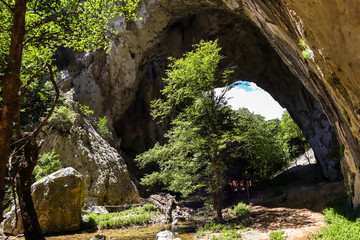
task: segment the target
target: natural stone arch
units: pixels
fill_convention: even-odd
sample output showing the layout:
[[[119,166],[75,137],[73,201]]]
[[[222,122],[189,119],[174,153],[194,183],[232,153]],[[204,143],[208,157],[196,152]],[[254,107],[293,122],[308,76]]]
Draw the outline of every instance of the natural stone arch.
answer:
[[[154,97],[157,86],[150,83],[156,78],[154,68],[162,68],[162,62],[169,51],[160,46],[165,43],[160,37],[164,30],[185,16],[198,15],[206,11],[222,11],[256,26],[261,34],[278,55],[287,68],[298,81],[300,91],[289,93],[286,99],[293,98],[307,106],[306,110],[288,107],[294,118],[305,131],[309,123],[316,120],[317,124],[308,135],[309,142],[314,135],[312,145],[318,148],[316,152],[318,158],[335,156],[342,157],[342,168],[345,178],[345,183],[355,206],[360,203],[359,145],[357,140],[360,136],[359,128],[360,124],[358,105],[359,101],[358,94],[360,92],[355,73],[359,72],[358,61],[360,52],[356,49],[357,45],[348,40],[360,37],[360,30],[353,23],[358,21],[360,15],[356,12],[358,1],[341,2],[337,0],[326,1],[320,0],[316,2],[287,0],[274,1],[254,0],[210,0],[206,1],[184,0],[175,1],[159,0],[143,0],[139,16],[144,20],[124,24],[122,19],[112,22],[120,33],[112,38],[115,46],[105,60],[96,64],[96,58],[89,67],[90,72],[99,73],[89,77],[84,85],[90,83],[99,86],[93,92],[101,92],[101,98],[95,98],[93,93],[87,94],[81,92],[82,83],[74,84],[81,102],[93,106],[98,115],[107,114],[114,128],[131,114],[123,114],[135,105],[140,109],[144,109],[145,99],[134,101],[140,93],[144,74],[149,74],[148,83]],[[150,136],[148,140],[138,139],[142,143],[156,138],[155,126],[135,118],[145,127],[135,134],[133,139],[145,133]],[[259,75],[264,79],[251,79],[270,92],[285,108],[290,101],[284,102],[278,89],[269,90],[269,82],[264,80],[265,76]],[[314,50],[314,58],[304,59],[301,54],[302,48],[298,45],[299,39],[305,39],[310,48]],[[316,138],[319,129],[328,129],[325,140]],[[336,58],[343,48],[336,50],[338,46],[342,46],[349,57]],[[148,53],[157,48],[163,49],[155,55]],[[340,147],[333,135],[329,122],[335,131]],[[314,117],[305,116],[315,111]],[[343,18],[344,9],[349,9]],[[326,146],[334,146],[333,151]],[[125,138],[120,134],[124,145]],[[319,141],[325,144],[316,146]],[[169,48],[173,47],[171,43],[167,43]],[[188,49],[180,49],[180,53]],[[151,95],[147,90],[147,96]]]
[[[190,14],[177,20],[167,26],[159,36],[161,40],[158,45],[147,51],[143,65],[140,69],[137,77],[141,79],[138,92],[134,103],[125,113],[121,119],[115,123],[114,128],[122,139],[122,149],[128,152],[140,153],[148,148],[161,137],[162,128],[156,129],[148,114],[150,100],[159,94],[160,87],[167,56],[180,56],[187,50],[191,50],[191,45],[198,42],[202,39],[219,39],[219,43],[223,50],[222,54],[227,58],[223,61],[224,65],[238,65],[237,73],[238,79],[255,82],[261,87],[269,92],[282,106],[287,108],[304,133],[314,150],[315,154],[323,169],[324,175],[332,180],[341,179],[339,155],[332,153],[340,148],[333,130],[320,104],[306,89],[303,85],[289,70],[267,41],[250,21],[242,16],[221,10],[206,9],[197,14]],[[145,74],[142,69],[146,69]]]

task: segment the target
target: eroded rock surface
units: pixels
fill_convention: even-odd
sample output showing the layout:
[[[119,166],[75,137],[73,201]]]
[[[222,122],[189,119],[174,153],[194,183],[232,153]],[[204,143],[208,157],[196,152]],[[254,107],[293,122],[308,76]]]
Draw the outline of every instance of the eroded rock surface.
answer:
[[[150,99],[158,96],[167,56],[170,55],[178,57],[201,39],[218,39],[226,58],[224,64],[239,65],[238,79],[255,82],[270,93],[282,106],[286,107],[304,132],[323,168],[324,175],[333,180],[340,179],[339,164],[342,158],[342,172],[345,176],[345,182],[355,205],[360,204],[359,142],[360,113],[359,106],[360,86],[357,79],[360,59],[357,41],[360,35],[359,20],[359,1],[322,0],[318,1],[306,1],[284,0],[277,1],[251,0],[196,1],[192,0],[169,1],[163,0],[143,0],[139,9],[139,16],[142,20],[135,22],[126,22],[121,18],[113,20],[112,25],[120,33],[112,38],[114,46],[109,54],[99,53],[82,57],[74,61],[69,71],[73,78],[72,83],[81,102],[91,107],[100,116],[107,115],[117,136],[121,141],[121,148],[132,153],[140,153],[160,139],[164,129],[157,127],[150,119],[148,112]],[[304,58],[301,52],[305,49],[298,44],[300,39],[305,40],[310,58]]]
[[[139,203],[140,197],[135,185],[130,178],[129,173],[125,164],[119,153],[102,138],[85,118],[76,111],[77,107],[73,100],[73,92],[69,91],[65,96],[66,99],[65,104],[71,112],[69,123],[59,118],[53,119],[43,135],[44,143],[42,149],[43,152],[48,152],[54,150],[60,156],[62,167],[72,167],[78,171],[83,175],[85,186],[85,200],[87,206],[91,208],[91,205],[99,206],[108,205],[120,205],[126,203]]]
[[[69,168],[62,169],[40,180],[32,185],[32,196],[39,223],[43,233],[59,232],[74,231],[79,230],[81,218],[81,210],[84,204],[85,194],[84,184],[82,175],[74,169],[69,167]],[[16,235],[24,232],[19,208],[18,211],[18,218],[19,220],[16,225],[15,207],[11,211],[5,215],[4,226],[4,232]],[[17,228],[14,229],[15,225]]]

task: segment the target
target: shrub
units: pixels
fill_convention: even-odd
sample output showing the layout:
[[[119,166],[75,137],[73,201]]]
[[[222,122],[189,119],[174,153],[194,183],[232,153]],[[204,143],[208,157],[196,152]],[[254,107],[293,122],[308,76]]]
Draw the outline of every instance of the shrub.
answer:
[[[63,106],[57,106],[54,111],[48,122],[51,124],[52,128],[54,128],[61,133],[65,135],[67,135],[69,133],[72,126],[72,124],[71,117],[76,113],[65,106],[61,105]]]
[[[89,108],[90,107],[85,105],[79,104],[79,108],[82,113],[86,116],[89,117],[89,116],[94,114],[94,111]]]
[[[251,212],[250,206],[245,204],[246,203],[240,202],[234,207],[233,211],[236,215],[238,217],[239,221],[245,225],[249,225],[251,221],[250,220],[250,210]]]
[[[34,169],[33,174],[35,181],[37,181],[48,175],[61,169],[61,163],[59,159],[59,156],[56,154],[54,148],[52,151],[47,153],[43,153],[40,157],[37,164]]]
[[[269,234],[270,240],[285,240],[286,238],[284,235],[284,231],[281,231],[277,232],[272,232]]]
[[[99,118],[97,125],[97,129],[100,134],[103,137],[107,137],[105,136],[111,135],[111,134],[107,127],[107,123],[108,121],[106,116],[102,117],[104,118]]]

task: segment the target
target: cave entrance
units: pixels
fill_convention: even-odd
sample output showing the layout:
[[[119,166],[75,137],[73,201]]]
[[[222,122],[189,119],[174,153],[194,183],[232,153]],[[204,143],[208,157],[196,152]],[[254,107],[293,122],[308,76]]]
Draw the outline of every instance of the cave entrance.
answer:
[[[244,16],[220,10],[206,9],[197,9],[195,13],[182,16],[170,20],[167,26],[157,38],[159,42],[145,52],[137,77],[139,84],[136,99],[121,118],[114,122],[114,127],[117,134],[121,139],[121,149],[128,153],[137,154],[142,152],[150,147],[157,141],[161,141],[166,125],[158,126],[151,119],[149,113],[149,102],[160,95],[159,91],[162,86],[162,78],[166,69],[168,56],[180,57],[185,52],[191,50],[192,44],[197,43],[201,40],[213,40],[217,39],[222,49],[222,53],[225,57],[222,62],[223,66],[238,66],[236,73],[236,79],[253,82],[266,91],[284,108],[288,110],[293,119],[301,129],[314,151],[317,160],[322,167],[324,176],[332,180],[341,179],[339,151],[340,147],[333,129],[318,100],[307,90],[299,79],[293,74],[254,24]]]

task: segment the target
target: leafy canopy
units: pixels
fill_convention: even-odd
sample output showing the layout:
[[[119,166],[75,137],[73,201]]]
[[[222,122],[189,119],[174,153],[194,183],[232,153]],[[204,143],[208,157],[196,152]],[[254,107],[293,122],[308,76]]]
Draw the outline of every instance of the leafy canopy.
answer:
[[[161,92],[167,99],[157,99],[152,102],[152,116],[155,118],[160,118],[162,119],[172,111],[174,107],[184,103],[194,101],[201,97],[204,93],[210,91],[215,88],[218,80],[216,73],[217,68],[221,58],[220,52],[221,48],[219,48],[216,41],[210,41],[208,42],[202,41],[198,44],[194,45],[195,50],[186,53],[182,58],[176,59],[172,57],[168,57],[171,62],[167,71],[166,69],[167,78],[163,79],[165,81],[166,85]],[[222,77],[222,81],[224,82],[228,81],[228,78],[232,71],[228,70],[225,70]]]
[[[138,156],[136,160],[141,167],[146,167],[148,163],[155,162],[159,165],[160,170],[147,175],[142,180],[142,184],[151,185],[161,181],[167,190],[181,192],[185,197],[201,189],[207,191],[213,198],[219,217],[221,217],[221,209],[222,189],[225,183],[224,175],[226,167],[223,162],[223,156],[237,139],[233,133],[236,120],[232,111],[227,105],[225,94],[229,87],[218,96],[214,90],[219,81],[227,82],[232,71],[227,70],[221,75],[217,75],[218,65],[221,58],[220,49],[217,45],[217,41],[206,42],[202,41],[194,46],[194,50],[185,54],[183,58],[178,59],[170,58],[173,62],[167,72],[166,85],[162,92],[165,98],[154,101],[152,105],[153,109],[153,116],[163,118],[171,112],[174,107],[182,105],[181,111],[172,122],[172,126],[166,135],[168,143],[163,145],[157,144],[150,150]]]
[[[110,49],[110,44],[108,40],[110,34],[117,33],[111,28],[110,20],[117,16],[125,14],[125,17],[129,19],[135,19],[135,11],[140,0],[127,0],[123,1],[107,0],[89,0],[85,1],[73,0],[29,0],[26,5],[24,45],[22,56],[22,67],[20,76],[23,82],[39,70],[42,64],[51,62],[53,54],[59,45],[81,51],[94,51],[98,49]],[[5,68],[7,64],[6,59],[9,52],[11,31],[13,20],[13,12],[16,6],[14,0],[2,0],[0,4],[0,76],[4,74]]]

